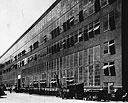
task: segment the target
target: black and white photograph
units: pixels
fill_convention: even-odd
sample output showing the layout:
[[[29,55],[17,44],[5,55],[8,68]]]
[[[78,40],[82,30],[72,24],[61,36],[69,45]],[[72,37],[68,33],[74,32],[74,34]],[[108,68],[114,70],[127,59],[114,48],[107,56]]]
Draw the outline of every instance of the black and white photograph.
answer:
[[[123,26],[128,23],[128,20],[122,19],[122,1],[124,0],[0,0],[0,103],[103,103],[119,103],[128,102],[128,39],[126,35],[128,35],[128,26]],[[127,9],[124,10],[127,12]]]

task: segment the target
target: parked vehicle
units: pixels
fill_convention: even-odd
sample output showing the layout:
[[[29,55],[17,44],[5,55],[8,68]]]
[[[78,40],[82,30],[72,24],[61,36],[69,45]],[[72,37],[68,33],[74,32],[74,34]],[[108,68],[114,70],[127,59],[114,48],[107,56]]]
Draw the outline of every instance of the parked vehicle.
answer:
[[[3,96],[7,95],[1,87],[0,90],[0,97]]]

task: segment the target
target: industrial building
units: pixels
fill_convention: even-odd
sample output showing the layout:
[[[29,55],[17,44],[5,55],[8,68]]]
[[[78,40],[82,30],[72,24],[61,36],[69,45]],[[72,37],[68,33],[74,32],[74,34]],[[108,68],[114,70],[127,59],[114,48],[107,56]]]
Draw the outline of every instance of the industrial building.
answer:
[[[44,89],[48,91],[56,91],[58,84],[65,88],[69,85],[77,85],[83,83],[84,87],[84,91],[98,89],[103,89],[108,90],[108,93],[114,92],[117,88],[121,88],[124,86],[123,77],[122,47],[121,16],[121,7],[122,5],[121,0],[56,0],[42,15],[39,19],[35,21],[31,27],[27,29],[21,37],[1,56],[0,60],[0,64],[2,64],[1,75],[0,83],[4,84],[6,87],[15,86],[22,88],[34,86],[34,88],[40,88]]]

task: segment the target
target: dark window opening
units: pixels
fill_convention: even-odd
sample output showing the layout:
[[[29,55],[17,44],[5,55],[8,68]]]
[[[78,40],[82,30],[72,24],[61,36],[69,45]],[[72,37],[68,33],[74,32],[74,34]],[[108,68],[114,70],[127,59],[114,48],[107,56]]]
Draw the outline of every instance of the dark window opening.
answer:
[[[102,19],[104,20],[103,23],[103,30],[105,31],[109,29],[108,27],[109,27],[108,19],[108,15],[107,15]]]
[[[39,47],[39,42],[37,40],[33,45],[33,49],[35,49]]]
[[[24,66],[25,65],[24,60],[23,60],[21,65]]]
[[[62,46],[63,44],[63,49],[66,49],[66,40],[63,40]]]
[[[111,76],[116,76],[115,68],[114,63],[115,62],[110,62],[110,72]]]
[[[83,41],[83,33],[82,29],[83,28],[79,29],[79,33],[78,38],[79,38],[79,42]]]
[[[53,45],[51,46],[52,50],[52,54],[54,54],[54,46]]]
[[[88,28],[87,27],[89,26],[85,26],[84,29],[84,41],[85,41],[89,40],[88,33]]]
[[[67,38],[67,48],[70,48],[70,40],[71,39]]]
[[[104,70],[104,74],[105,76],[109,76],[109,69],[107,68],[105,69]]]
[[[109,41],[109,50],[111,55],[115,54],[116,53],[115,49],[115,45],[114,40],[110,40],[112,41]]]
[[[57,43],[57,52],[60,52],[60,43]]]
[[[78,31],[75,31],[74,39],[74,43],[78,43]]]
[[[60,35],[60,30],[59,25],[56,29],[57,36]]]
[[[95,23],[94,26],[94,33],[95,35],[100,34],[100,22],[98,18],[94,23]]]
[[[54,48],[54,53],[57,53],[57,45],[55,43]]]
[[[115,25],[115,24],[114,11],[112,11],[111,13],[110,11],[109,18],[109,26],[110,30],[114,30],[116,28]]]
[[[108,0],[109,4],[111,4],[115,2],[117,0]]]
[[[74,46],[74,36],[69,37],[71,38],[71,47]]]
[[[110,54],[112,55],[116,53],[115,50],[115,45],[114,44],[111,46],[109,46],[110,50]]]
[[[94,3],[95,7],[95,11],[96,13],[100,11],[101,7],[100,9],[100,0],[95,0],[95,5]]]
[[[88,29],[89,38],[93,38],[94,37],[93,28],[93,22],[89,24],[89,31]]]
[[[74,26],[74,18],[73,16],[70,20],[70,26]]]
[[[67,22],[64,22],[63,25],[63,27],[64,33],[67,29]]]
[[[26,50],[23,50],[22,52],[22,56],[24,56],[26,52]]]
[[[47,36],[45,34],[44,38],[44,42],[47,42]]]
[[[60,41],[60,47],[59,45],[61,51],[63,48],[62,41]]]
[[[79,22],[82,22],[84,20],[83,15],[83,11],[82,9],[79,13]]]
[[[47,47],[47,54],[49,54],[49,47]]]
[[[70,20],[71,19],[67,20],[67,25],[66,30],[69,30],[70,28]]]
[[[37,54],[35,54],[33,59],[36,61],[37,61]]]
[[[17,61],[17,56],[14,57],[15,61]]]

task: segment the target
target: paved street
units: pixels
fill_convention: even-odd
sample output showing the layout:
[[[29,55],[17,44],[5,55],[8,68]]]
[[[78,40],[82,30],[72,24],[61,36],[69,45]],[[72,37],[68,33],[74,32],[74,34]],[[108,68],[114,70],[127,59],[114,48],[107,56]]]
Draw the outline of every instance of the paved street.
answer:
[[[31,95],[23,93],[16,93],[14,92],[10,94],[9,92],[5,92],[7,93],[7,96],[4,96],[0,98],[0,103],[98,103],[95,101],[87,101],[81,100],[67,99],[62,99],[58,97],[51,96],[33,95],[35,94]],[[117,103],[117,102],[110,102],[113,103]],[[109,102],[104,102],[107,103],[111,103]],[[122,103],[123,102],[119,102],[118,103]]]

